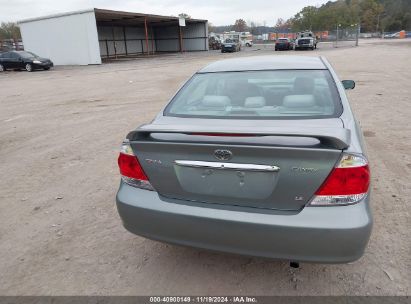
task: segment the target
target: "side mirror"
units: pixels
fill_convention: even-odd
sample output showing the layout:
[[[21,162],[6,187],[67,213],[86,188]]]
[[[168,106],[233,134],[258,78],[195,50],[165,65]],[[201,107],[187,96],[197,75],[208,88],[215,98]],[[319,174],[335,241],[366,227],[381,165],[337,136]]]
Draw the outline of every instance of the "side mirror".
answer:
[[[355,82],[356,81],[350,80],[342,80],[342,83],[344,87],[346,90],[350,90],[354,89],[356,85]]]

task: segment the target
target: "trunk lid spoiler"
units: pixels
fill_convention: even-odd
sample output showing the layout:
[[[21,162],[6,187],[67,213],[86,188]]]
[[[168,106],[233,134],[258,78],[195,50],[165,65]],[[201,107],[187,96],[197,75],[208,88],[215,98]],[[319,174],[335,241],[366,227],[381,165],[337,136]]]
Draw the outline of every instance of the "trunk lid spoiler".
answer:
[[[276,136],[299,137],[309,137],[319,139],[323,144],[342,150],[347,148],[350,146],[351,134],[350,130],[345,128],[334,128],[305,126],[285,127],[274,127],[256,126],[251,129],[250,127],[240,126],[231,127],[211,125],[188,125],[170,124],[166,125],[156,124],[146,124],[130,132],[126,137],[131,141],[148,141],[150,133],[180,133],[184,134],[197,133],[237,134],[265,136]]]

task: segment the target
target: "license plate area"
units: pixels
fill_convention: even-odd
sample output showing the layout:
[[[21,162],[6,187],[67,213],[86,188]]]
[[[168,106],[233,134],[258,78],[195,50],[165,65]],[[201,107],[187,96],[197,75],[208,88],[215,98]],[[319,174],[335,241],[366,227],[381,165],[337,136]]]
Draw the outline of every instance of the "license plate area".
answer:
[[[217,197],[245,199],[262,200],[269,198],[272,194],[277,184],[277,167],[273,166],[248,167],[254,165],[244,165],[244,168],[237,168],[228,164],[224,166],[187,166],[176,163],[174,169],[179,183],[182,189],[187,192],[204,197],[208,196]]]

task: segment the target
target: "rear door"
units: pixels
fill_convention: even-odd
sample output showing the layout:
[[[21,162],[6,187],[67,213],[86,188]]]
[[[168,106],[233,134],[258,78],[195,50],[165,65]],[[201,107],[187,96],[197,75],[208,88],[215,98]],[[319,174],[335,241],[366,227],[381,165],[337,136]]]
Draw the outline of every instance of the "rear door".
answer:
[[[10,52],[7,59],[8,64],[8,68],[14,69],[21,68],[21,64],[20,57],[17,53],[11,52]]]
[[[163,196],[181,200],[269,209],[290,210],[299,210],[308,202],[329,174],[340,157],[341,153],[341,148],[332,143],[325,143],[317,138],[301,136],[283,136],[231,134],[222,135],[179,132],[168,133],[156,132],[151,132],[144,137],[131,141],[131,145],[151,183],[158,193]]]

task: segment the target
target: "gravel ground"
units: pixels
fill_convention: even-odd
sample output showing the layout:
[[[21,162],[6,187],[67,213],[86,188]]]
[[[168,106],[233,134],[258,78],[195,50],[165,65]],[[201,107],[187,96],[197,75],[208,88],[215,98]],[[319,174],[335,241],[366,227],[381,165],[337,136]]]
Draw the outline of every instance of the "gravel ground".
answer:
[[[299,269],[291,269],[287,262],[237,256],[163,244],[132,235],[123,228],[115,208],[114,200],[119,181],[116,160],[120,143],[129,130],[152,119],[180,84],[199,68],[210,62],[223,58],[269,54],[280,56],[294,52],[275,53],[269,47],[259,50],[257,46],[235,54],[223,54],[216,52],[170,55],[84,67],[58,67],[48,72],[5,72],[0,75],[0,295],[146,295],[157,294],[180,295],[220,295],[224,294],[275,295],[410,295],[410,220],[411,132],[410,117],[411,41],[362,42],[359,48],[323,48],[316,51],[298,52],[298,55],[324,55],[329,59],[342,79],[355,79],[358,87],[348,95],[365,133],[372,170],[372,201],[375,223],[371,240],[363,258],[354,263],[338,265],[302,264]]]

